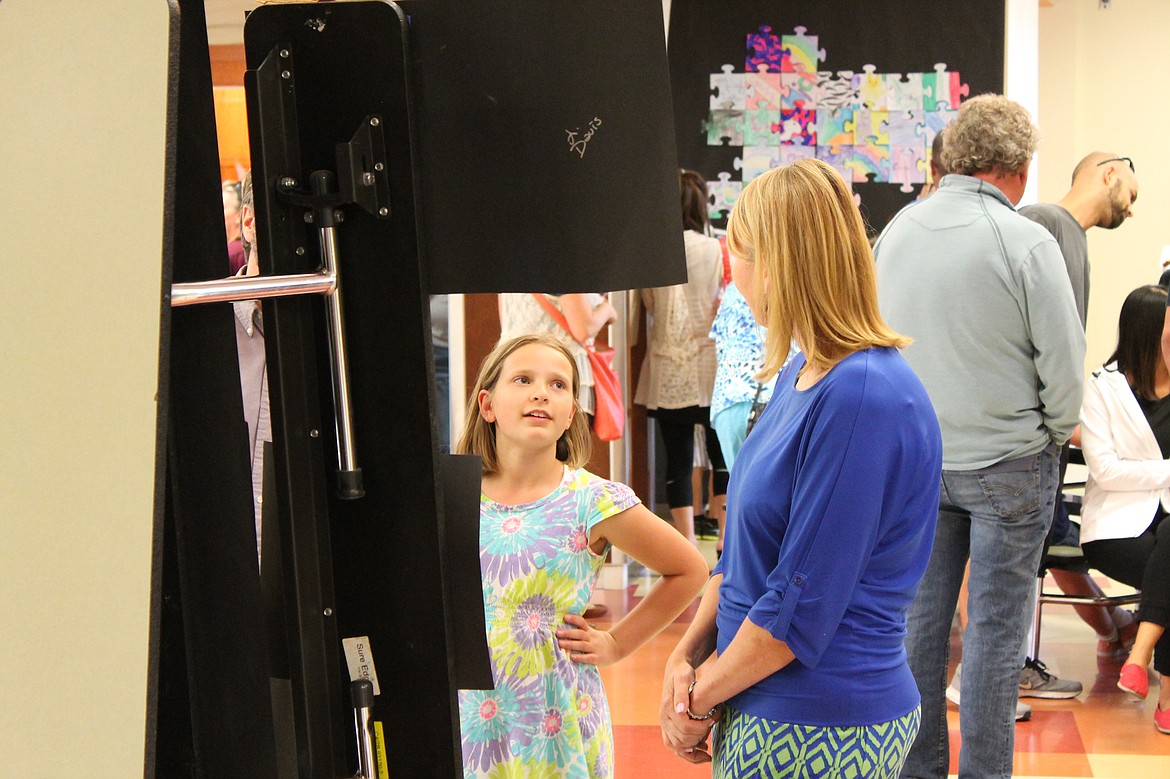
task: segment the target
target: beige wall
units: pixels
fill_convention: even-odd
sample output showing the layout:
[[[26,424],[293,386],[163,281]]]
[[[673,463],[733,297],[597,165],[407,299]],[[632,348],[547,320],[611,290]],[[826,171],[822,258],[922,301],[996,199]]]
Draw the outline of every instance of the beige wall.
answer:
[[[1166,185],[1169,158],[1164,145],[1170,122],[1170,101],[1158,87],[1170,44],[1170,3],[1165,0],[1117,0],[1108,11],[1100,9],[1098,0],[1053,0],[1051,7],[1040,8],[1040,104],[1038,120],[1043,135],[1040,150],[1040,201],[1056,201],[1067,191],[1069,173],[1083,155],[1098,148],[1134,158],[1141,185],[1134,217],[1116,230],[1090,229],[1089,251],[1092,270],[1088,328],[1087,370],[1096,367],[1109,355],[1115,343],[1117,315],[1124,297],[1136,286],[1157,282],[1160,247],[1170,242],[1170,195]]]
[[[86,776],[107,779],[143,776],[148,640],[165,140],[168,6],[159,0],[5,0],[0,3],[0,145],[4,160],[4,193],[0,219],[0,393],[0,725],[0,776],[25,778]]]

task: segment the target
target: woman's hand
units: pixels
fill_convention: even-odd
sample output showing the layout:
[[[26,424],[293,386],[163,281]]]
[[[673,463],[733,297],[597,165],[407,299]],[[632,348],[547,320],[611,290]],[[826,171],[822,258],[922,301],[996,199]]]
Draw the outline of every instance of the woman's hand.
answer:
[[[672,658],[667,664],[660,706],[660,720],[664,744],[682,758],[693,763],[710,762],[712,758],[708,744],[708,737],[712,726],[719,718],[718,714],[710,720],[692,720],[686,712],[689,706],[688,689],[695,676],[694,668],[685,661]]]
[[[617,642],[608,631],[595,629],[581,615],[567,614],[564,621],[575,627],[556,630],[559,648],[570,652],[570,658],[575,662],[591,664],[598,666],[607,666],[621,659]]]

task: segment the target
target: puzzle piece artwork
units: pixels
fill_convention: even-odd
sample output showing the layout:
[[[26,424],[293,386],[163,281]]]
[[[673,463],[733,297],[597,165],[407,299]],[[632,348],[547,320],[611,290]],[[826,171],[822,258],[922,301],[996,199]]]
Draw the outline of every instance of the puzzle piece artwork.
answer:
[[[794,28],[794,34],[781,36],[781,43],[783,51],[787,54],[787,59],[782,66],[782,72],[802,72],[809,74],[818,72],[820,63],[825,57],[825,49],[817,49],[818,37],[806,35],[807,29],[802,26],[798,26]]]
[[[888,89],[883,75],[875,73],[876,67],[870,63],[863,67],[863,72],[853,76],[852,85],[856,93],[856,101],[866,108],[874,110],[883,111],[888,108]]]
[[[743,135],[743,146],[779,146],[781,137],[772,130],[780,120],[781,110],[762,108],[744,112]]]
[[[855,137],[859,140],[877,145],[889,145],[889,133],[888,129],[889,111],[860,108],[855,113]]]
[[[781,121],[779,125],[780,143],[807,146],[815,146],[817,142],[816,129],[816,111],[801,107],[790,110],[781,109],[780,115]]]
[[[826,110],[822,109],[816,112],[816,131],[817,145],[830,148],[834,152],[838,152],[841,146],[852,146],[854,142],[854,128],[853,111],[849,109]]]
[[[921,131],[925,126],[925,115],[922,110],[908,111],[890,112],[888,124],[889,136],[888,146],[908,146],[921,142]]]
[[[924,111],[924,118],[923,137],[926,147],[929,149],[933,142],[936,135],[957,116],[957,110],[941,110],[937,111]]]
[[[853,146],[842,146],[835,152],[826,146],[819,146],[816,150],[816,158],[821,160],[835,169],[852,188],[853,172],[849,165],[854,155]],[[782,151],[787,147],[781,147]]]
[[[808,158],[815,158],[819,147],[790,145],[780,145],[777,149],[779,156],[779,165],[787,165],[792,163],[799,159]]]
[[[858,103],[857,91],[854,85],[854,74],[850,71],[841,71],[837,73],[827,72],[819,72],[814,92],[814,105],[818,108],[836,109],[854,106]]]
[[[890,146],[891,168],[890,181],[894,183],[900,183],[902,192],[908,193],[913,191],[913,184],[924,184],[926,180],[926,148],[920,144],[913,146]]]
[[[803,72],[787,72],[779,74],[780,80],[781,103],[779,107],[790,110],[813,105],[815,100],[816,80],[815,75],[810,75]]]
[[[866,145],[856,145],[852,147],[853,153],[852,157],[846,162],[846,166],[853,171],[853,183],[886,182],[890,181],[890,146]]]
[[[962,99],[969,96],[970,86],[962,83],[959,73],[947,71],[945,63],[937,63],[934,67],[934,72],[923,74],[922,78],[924,90],[923,103],[923,110],[927,111],[950,110],[957,110]]]
[[[745,109],[746,87],[746,79],[748,74],[734,72],[734,65],[723,65],[721,74],[712,74],[709,78],[712,94],[710,98],[710,107],[711,111],[722,110],[728,111]]]
[[[709,114],[702,126],[708,145],[742,147],[742,155],[734,161],[740,181],[732,180],[732,173],[720,172],[718,181],[708,183],[712,197],[709,210],[715,219],[732,208],[744,184],[770,169],[803,158],[818,157],[839,171],[848,183],[887,183],[899,185],[904,193],[925,181],[933,138],[951,121],[970,90],[957,71],[949,71],[945,63],[936,64],[930,73],[880,73],[874,64],[864,64],[860,72],[819,70],[827,55],[818,37],[799,25],[791,34],[777,35],[769,25],[760,25],[757,32],[747,33],[744,72],[736,73],[730,64],[710,76]]]
[[[758,72],[762,64],[766,72],[783,72],[784,51],[780,37],[772,34],[772,27],[765,25],[760,25],[758,33],[751,33],[747,34],[746,47],[745,72],[752,73]]]
[[[745,146],[743,156],[735,160],[735,169],[740,170],[743,183],[746,184],[763,173],[780,165],[780,146]],[[791,148],[802,148],[806,149],[811,147],[787,147]]]
[[[887,106],[889,111],[923,111],[924,96],[923,73],[908,73],[903,80],[898,74],[886,74],[885,78],[887,89]]]
[[[722,140],[726,138],[728,146],[743,146],[743,134],[744,112],[716,110],[710,113],[705,127],[708,145],[717,146],[723,145]]]
[[[716,219],[724,218],[725,214],[729,214],[742,191],[743,181],[731,181],[731,173],[721,172],[717,175],[719,180],[714,182],[708,181],[707,184],[710,197],[708,212],[709,218]]]
[[[781,108],[781,99],[783,92],[782,77],[787,75],[761,69],[757,72],[744,74],[744,80],[746,89],[745,106],[746,110],[761,109],[770,109],[777,110]],[[811,99],[806,102],[811,104]]]

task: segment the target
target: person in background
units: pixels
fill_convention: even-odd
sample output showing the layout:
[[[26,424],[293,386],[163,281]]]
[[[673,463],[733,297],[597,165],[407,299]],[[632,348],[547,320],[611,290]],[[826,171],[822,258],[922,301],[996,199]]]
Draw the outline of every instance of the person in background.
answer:
[[[1121,670],[1118,687],[1144,699],[1150,690],[1147,667],[1152,661],[1162,680],[1153,722],[1160,732],[1170,734],[1170,637],[1165,631],[1170,622],[1170,521],[1165,521],[1170,500],[1170,374],[1159,350],[1168,292],[1154,284],[1133,290],[1123,303],[1119,318],[1117,347],[1101,369],[1093,373],[1086,388],[1081,414],[1081,442],[1088,470],[1082,509],[1081,546],[1089,563],[1108,576],[1141,590],[1140,621],[1133,646]]]
[[[264,443],[272,441],[263,318],[261,304],[258,300],[233,302],[234,317],[244,415],[248,425],[249,447],[258,560],[260,561],[263,497]],[[240,276],[259,275],[259,264],[256,240],[252,180],[250,170],[245,176],[242,189],[241,236],[248,260],[234,275]]]
[[[949,769],[949,741],[945,699],[951,630],[964,571],[970,559],[968,623],[963,639],[960,777],[1010,777],[1013,769],[1014,721],[1025,637],[1030,623],[1036,579],[1058,489],[1059,450],[1076,425],[1083,385],[1084,336],[1058,244],[1043,228],[1017,213],[1040,134],[1024,107],[1000,95],[983,95],[964,102],[955,119],[944,129],[943,165],[948,170],[934,195],[896,214],[875,246],[880,307],[890,325],[914,339],[905,357],[928,391],[941,427],[944,449],[936,535],[929,567],[910,613],[906,649],[922,698],[922,728],[903,770],[903,777],[946,777]]]
[[[448,327],[448,310],[449,300],[447,295],[430,295],[429,302],[435,384],[436,389],[435,406],[439,451],[445,453],[450,452],[450,383]]]
[[[542,293],[502,293],[497,296],[501,330],[500,342],[525,334],[540,333],[551,335],[562,343],[574,357],[581,379],[578,401],[581,410],[592,416],[595,406],[592,373],[587,353],[579,343],[592,344],[601,331],[616,319],[616,312],[607,296],[597,293],[576,293],[557,295],[543,294],[549,303],[559,309],[569,326],[571,333],[565,331],[540,304],[533,295]]]
[[[566,779],[607,779],[613,776],[613,739],[608,707],[598,668],[621,660],[676,619],[693,600],[705,581],[708,568],[700,553],[644,506],[627,486],[602,479],[584,470],[592,444],[587,422],[576,403],[579,380],[574,359],[560,341],[547,335],[529,335],[503,341],[485,358],[467,407],[466,420],[456,452],[483,458],[480,535],[483,600],[494,689],[458,691],[464,777],[562,777]],[[596,629],[582,616],[610,548],[617,548],[662,575],[638,604],[608,629]]]
[[[234,276],[248,260],[242,233],[242,208],[243,202],[242,191],[240,183],[232,181],[228,181],[221,184],[226,236],[228,244],[229,265],[230,273]]]
[[[727,486],[727,471],[715,432],[710,425],[710,405],[716,370],[715,345],[709,335],[720,297],[722,274],[722,249],[718,240],[709,236],[708,201],[705,177],[693,171],[679,171],[680,202],[683,220],[687,271],[687,283],[641,291],[641,299],[649,315],[646,353],[640,373],[633,402],[646,407],[648,415],[655,420],[663,439],[666,463],[666,493],[674,527],[696,544],[692,473],[696,424],[704,428],[707,454],[715,473],[711,505],[718,522]]]
[[[904,651],[906,613],[929,561],[938,502],[942,447],[938,423],[925,390],[898,350],[910,340],[889,329],[878,312],[873,260],[861,217],[843,178],[822,160],[804,159],[761,175],[745,187],[730,216],[728,234],[734,281],[757,320],[766,326],[764,376],[780,369],[794,339],[801,350],[778,377],[772,398],[737,456],[729,488],[727,537],[724,550],[691,625],[667,662],[660,713],[665,743],[688,762],[712,761],[715,779],[782,776],[896,776],[919,726],[919,694]],[[708,752],[707,733],[717,719],[713,748]]]

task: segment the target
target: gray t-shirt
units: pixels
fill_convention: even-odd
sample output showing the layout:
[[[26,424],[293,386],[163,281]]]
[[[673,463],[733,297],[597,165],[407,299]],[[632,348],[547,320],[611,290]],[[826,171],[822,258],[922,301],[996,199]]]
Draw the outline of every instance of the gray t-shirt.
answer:
[[[1068,211],[1059,205],[1042,203],[1021,208],[1018,212],[1044,227],[1054,237],[1060,248],[1072,286],[1078,314],[1084,329],[1087,321],[1087,308],[1089,295],[1090,269],[1088,258],[1086,231]]]

